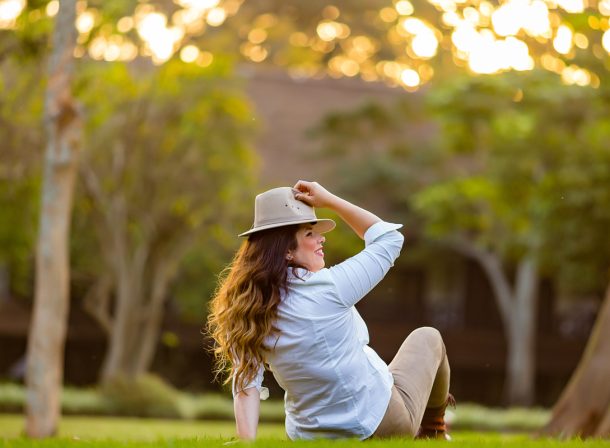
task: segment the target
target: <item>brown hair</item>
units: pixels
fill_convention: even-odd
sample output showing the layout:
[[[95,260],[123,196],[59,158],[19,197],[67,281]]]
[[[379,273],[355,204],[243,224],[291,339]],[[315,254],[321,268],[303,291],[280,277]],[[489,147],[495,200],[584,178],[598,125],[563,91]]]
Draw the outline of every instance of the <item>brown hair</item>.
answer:
[[[256,376],[259,366],[264,363],[263,352],[269,348],[264,345],[265,338],[278,332],[274,324],[282,290],[286,291],[288,262],[285,257],[289,250],[295,250],[297,246],[296,233],[300,225],[290,225],[253,233],[242,244],[230,265],[225,268],[221,274],[219,284],[210,304],[210,313],[208,319],[208,330],[215,341],[214,353],[216,360],[216,374],[227,373],[226,384],[235,378],[236,390],[243,390]]]

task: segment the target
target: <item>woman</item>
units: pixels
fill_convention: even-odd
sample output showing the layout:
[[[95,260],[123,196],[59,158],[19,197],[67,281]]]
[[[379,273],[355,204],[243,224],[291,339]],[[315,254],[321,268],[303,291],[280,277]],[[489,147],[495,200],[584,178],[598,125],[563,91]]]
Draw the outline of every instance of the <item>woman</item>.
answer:
[[[355,437],[359,438],[399,436],[446,437],[444,410],[452,398],[449,394],[449,367],[441,335],[433,328],[420,328],[410,334],[388,367],[368,345],[369,339],[366,325],[354,307],[385,275],[398,256],[403,243],[403,236],[396,230],[403,226],[384,222],[373,214],[332,194],[315,182],[299,181],[294,188],[277,188],[258,195],[255,204],[255,218],[253,228],[239,236],[248,236],[227,270],[212,301],[208,325],[216,344],[215,351],[220,371],[227,371],[232,382],[237,433],[241,439],[254,439],[256,435],[264,367],[268,367],[285,393],[286,431],[291,439]],[[333,220],[316,218],[313,207],[326,207],[337,213],[365,243],[365,249],[353,257],[329,269],[325,268],[323,247],[325,240],[323,234],[335,228]]]

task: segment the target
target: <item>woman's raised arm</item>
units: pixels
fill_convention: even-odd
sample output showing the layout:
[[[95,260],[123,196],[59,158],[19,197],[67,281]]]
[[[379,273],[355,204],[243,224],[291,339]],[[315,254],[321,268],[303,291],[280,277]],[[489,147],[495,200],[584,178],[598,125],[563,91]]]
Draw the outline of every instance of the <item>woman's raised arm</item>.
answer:
[[[374,224],[382,220],[372,213],[345,200],[331,193],[316,182],[311,182],[300,180],[295,184],[294,188],[300,191],[295,198],[304,202],[311,206],[321,208],[328,208],[336,212],[348,226],[350,226],[358,236],[362,239],[364,238],[364,233]]]

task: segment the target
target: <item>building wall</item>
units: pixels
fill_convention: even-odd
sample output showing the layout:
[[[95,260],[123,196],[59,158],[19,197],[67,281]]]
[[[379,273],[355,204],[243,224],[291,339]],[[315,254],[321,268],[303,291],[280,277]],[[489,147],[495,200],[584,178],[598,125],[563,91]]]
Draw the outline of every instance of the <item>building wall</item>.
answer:
[[[399,88],[391,88],[379,83],[372,83],[354,79],[294,79],[284,72],[244,66],[239,71],[246,81],[246,91],[256,111],[259,133],[256,143],[256,149],[261,161],[261,179],[264,186],[291,185],[300,178],[319,180],[321,174],[327,172],[324,168],[325,161],[312,154],[317,144],[306,135],[326,114],[339,111],[346,111],[373,100],[385,104],[389,103],[404,95],[413,95]]]

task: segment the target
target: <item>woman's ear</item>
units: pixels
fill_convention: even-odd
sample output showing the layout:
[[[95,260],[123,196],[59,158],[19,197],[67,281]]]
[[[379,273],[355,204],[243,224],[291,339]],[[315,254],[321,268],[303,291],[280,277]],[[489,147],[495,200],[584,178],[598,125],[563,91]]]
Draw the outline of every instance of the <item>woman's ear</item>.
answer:
[[[286,255],[286,260],[289,261],[289,262],[293,260],[293,256],[289,251]]]

